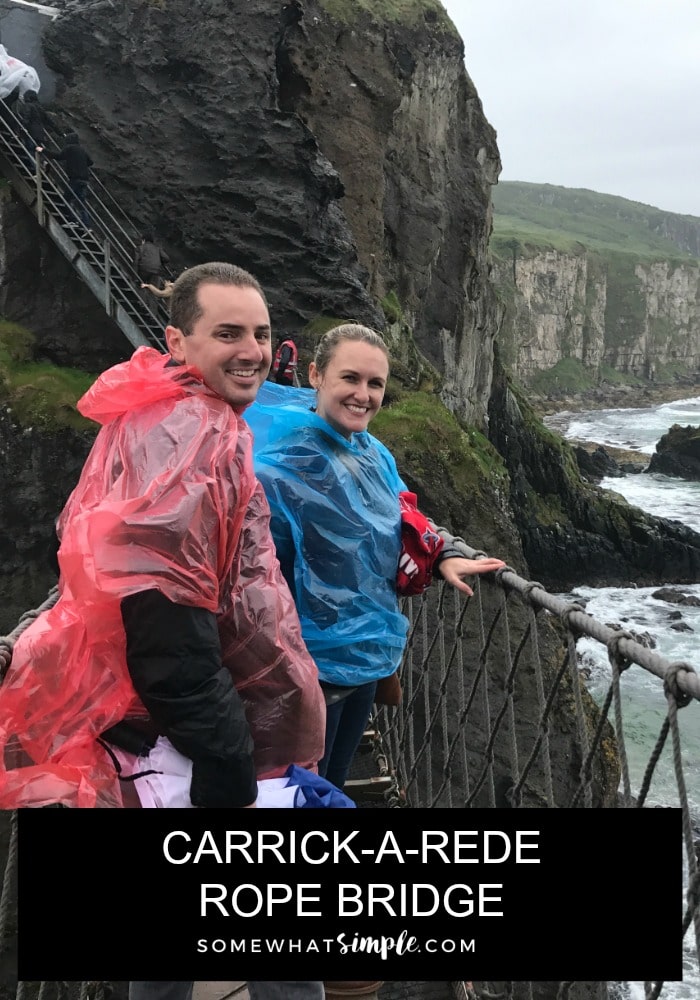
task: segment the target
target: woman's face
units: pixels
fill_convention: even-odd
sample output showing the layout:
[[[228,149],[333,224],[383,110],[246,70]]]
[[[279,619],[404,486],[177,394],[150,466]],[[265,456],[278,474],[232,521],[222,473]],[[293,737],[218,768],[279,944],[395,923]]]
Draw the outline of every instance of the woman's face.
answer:
[[[354,433],[364,431],[382,404],[389,372],[388,358],[381,349],[362,341],[341,340],[334,352],[325,371],[321,374],[313,361],[310,366],[309,377],[311,386],[317,390],[317,413],[339,433],[348,438]]]

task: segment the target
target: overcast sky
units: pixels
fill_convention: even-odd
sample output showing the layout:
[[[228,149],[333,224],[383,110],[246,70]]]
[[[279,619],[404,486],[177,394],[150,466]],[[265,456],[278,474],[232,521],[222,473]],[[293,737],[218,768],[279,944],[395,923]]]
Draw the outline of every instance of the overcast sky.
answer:
[[[500,179],[550,183],[617,195],[674,212],[700,216],[700,0],[442,0],[464,41],[466,66],[480,96],[487,119],[496,130],[503,168]]]

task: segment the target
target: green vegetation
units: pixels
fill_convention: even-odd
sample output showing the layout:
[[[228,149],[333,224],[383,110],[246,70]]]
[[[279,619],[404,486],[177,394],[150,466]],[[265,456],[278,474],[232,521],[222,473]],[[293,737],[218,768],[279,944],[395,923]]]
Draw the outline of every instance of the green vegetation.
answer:
[[[601,382],[618,385],[637,385],[644,384],[645,380],[637,376],[616,370],[607,364],[601,363],[599,371]]]
[[[678,361],[672,361],[665,364],[658,364],[656,370],[656,379],[660,382],[670,382],[680,376],[686,376],[688,373],[688,367],[684,362]]]
[[[508,476],[502,458],[488,440],[478,431],[471,427],[463,428],[457,420],[434,395],[424,392],[416,392],[404,396],[395,404],[383,408],[373,420],[371,432],[391,450],[400,468],[410,468],[416,475],[435,477],[435,467],[439,465],[450,478],[455,490],[472,492],[481,489],[487,480],[490,490],[497,490],[508,482]]]
[[[604,363],[596,370],[587,367],[578,358],[566,357],[549,369],[537,371],[528,381],[529,389],[540,395],[555,395],[560,392],[565,393],[585,393],[604,382],[614,385],[628,385],[633,386],[645,384],[645,380],[639,376],[618,371]],[[677,364],[678,373],[684,373],[688,370],[681,364]]]
[[[539,442],[538,449],[543,455],[548,451],[556,457],[556,462],[562,469],[566,478],[580,488],[583,483],[578,467],[573,448],[568,442],[557,433],[546,427],[535,411],[525,394],[525,390],[509,378],[509,387],[518,405],[522,417],[523,425],[534,441]],[[556,511],[560,509],[560,498],[556,492],[547,495],[546,500],[549,505],[554,504]],[[550,485],[556,490],[556,485],[553,479]]]
[[[363,15],[369,15],[375,21],[391,21],[413,26],[425,27],[427,23],[442,31],[456,35],[457,31],[440,0],[319,0],[319,5],[338,21],[348,24],[355,22]]]
[[[586,248],[612,250],[647,258],[661,258],[680,263],[699,260],[698,256],[686,250],[682,241],[689,227],[700,228],[700,220],[690,216],[681,216],[622,198],[582,189],[573,189],[547,184],[531,184],[519,182],[502,182],[493,188],[494,216],[493,254],[506,261],[512,257],[514,243],[519,257],[549,248],[569,253],[582,251]],[[680,234],[674,240],[674,229]],[[674,219],[683,223],[674,225]]]
[[[395,291],[392,290],[382,299],[380,304],[388,323],[393,324],[402,322],[403,318],[403,311]]]
[[[578,358],[568,357],[560,360],[550,369],[537,371],[529,380],[530,387],[537,393],[547,395],[560,391],[567,392],[584,392],[596,386],[599,380],[596,372],[585,366]]]
[[[501,217],[495,214],[494,219],[494,230],[489,244],[492,255],[503,262],[532,257],[545,251],[551,250],[570,255],[583,255],[587,248],[571,234],[554,232],[545,228],[529,223],[518,224],[518,220],[508,217]]]
[[[24,427],[33,427],[47,430],[59,427],[70,427],[76,429],[94,428],[94,424],[80,415],[74,405],[94,381],[95,376],[71,369],[57,367],[47,363],[39,363],[32,361],[34,338],[29,331],[17,324],[0,319],[0,399],[9,406],[15,419]]]
[[[614,253],[609,255],[607,264],[606,345],[623,345],[630,339],[635,342],[646,318],[646,305],[639,279],[635,273],[635,258],[628,255]]]

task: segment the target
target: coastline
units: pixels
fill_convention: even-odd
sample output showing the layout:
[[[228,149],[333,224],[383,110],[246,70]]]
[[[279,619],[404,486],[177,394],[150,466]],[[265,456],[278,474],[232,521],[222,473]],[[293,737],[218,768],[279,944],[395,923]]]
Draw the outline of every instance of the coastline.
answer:
[[[604,383],[588,391],[572,393],[563,392],[546,396],[528,395],[528,400],[540,418],[555,415],[564,411],[579,412],[589,410],[645,408],[680,399],[700,396],[700,373],[681,377],[672,383],[665,384],[648,382],[638,386],[618,385]]]
[[[665,403],[687,398],[700,397],[700,373],[684,376],[673,382],[664,384],[648,383],[638,386],[604,384],[587,392],[530,397],[530,402],[540,419],[552,417],[565,412],[577,413],[591,410],[649,408]],[[626,471],[644,472],[649,464],[650,456],[635,450],[628,450],[579,438],[567,438],[567,443],[574,447],[580,447],[591,455],[600,448],[620,466],[626,465]],[[555,426],[550,428],[562,436],[560,429]]]

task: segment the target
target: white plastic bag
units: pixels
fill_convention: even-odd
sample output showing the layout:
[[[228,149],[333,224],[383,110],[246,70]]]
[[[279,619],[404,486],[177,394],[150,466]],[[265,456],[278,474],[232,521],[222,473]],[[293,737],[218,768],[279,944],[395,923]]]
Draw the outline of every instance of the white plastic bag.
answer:
[[[9,55],[5,47],[0,44],[0,99],[4,99],[11,94],[15,87],[19,86],[19,93],[22,97],[26,91],[33,90],[38,93],[40,86],[39,76],[34,68]]]
[[[192,771],[192,762],[177,751],[165,737],[158,737],[156,744],[148,756],[137,757],[112,745],[111,750],[120,763],[122,775],[141,775],[134,782],[142,808],[193,808],[189,796]],[[297,786],[289,787],[288,777],[258,780],[258,807],[273,808],[294,808]]]

